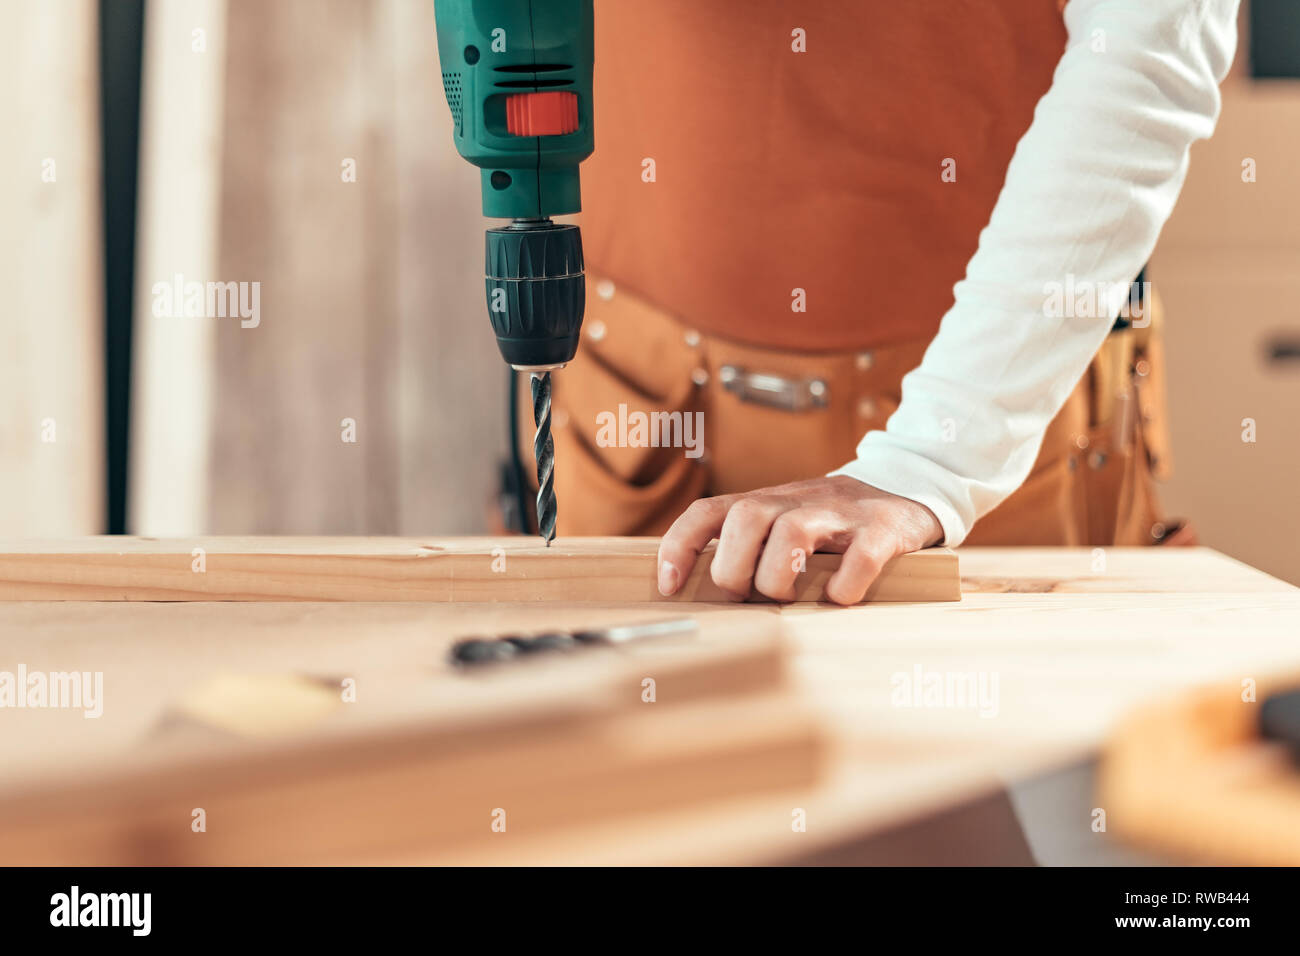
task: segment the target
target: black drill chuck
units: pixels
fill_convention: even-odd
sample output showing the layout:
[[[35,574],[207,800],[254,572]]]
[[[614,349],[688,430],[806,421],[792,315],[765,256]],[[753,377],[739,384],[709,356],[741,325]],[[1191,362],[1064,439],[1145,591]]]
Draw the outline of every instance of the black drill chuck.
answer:
[[[504,361],[518,369],[547,369],[567,364],[576,354],[585,305],[585,282],[580,231],[577,226],[553,223],[548,219],[515,221],[508,226],[486,231],[485,277],[489,316]]]

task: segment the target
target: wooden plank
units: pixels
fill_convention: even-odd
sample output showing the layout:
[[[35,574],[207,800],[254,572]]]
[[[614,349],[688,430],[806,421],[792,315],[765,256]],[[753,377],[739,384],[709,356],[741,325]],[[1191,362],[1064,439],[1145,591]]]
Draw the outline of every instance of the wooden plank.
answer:
[[[377,0],[370,5],[376,39],[387,38],[392,51],[377,48],[373,57],[391,59],[390,118],[370,117],[371,140],[389,140],[393,165],[370,174],[390,179],[393,189],[392,220],[371,215],[367,246],[397,261],[395,275],[374,282],[392,281],[396,326],[392,338],[384,342],[388,361],[373,372],[376,382],[392,382],[396,407],[393,438],[398,479],[395,534],[482,534],[500,527],[484,513],[493,509],[508,440],[507,372],[488,324],[482,279],[484,226],[478,172],[454,150],[451,114],[444,99],[440,62],[429,39],[435,35],[434,4],[399,0]],[[365,530],[372,534],[384,526],[367,525]],[[370,314],[360,317],[370,331]],[[366,160],[376,170],[377,157]]]
[[[38,773],[86,775],[93,770],[135,767],[174,732],[179,745],[187,742],[182,728],[172,727],[177,712],[189,714],[223,676],[297,676],[336,691],[344,679],[353,679],[358,702],[320,715],[305,728],[317,734],[371,732],[379,728],[455,718],[462,726],[478,721],[537,720],[600,705],[591,689],[599,680],[602,696],[621,695],[640,706],[641,678],[658,678],[658,704],[770,691],[776,684],[774,646],[780,616],[772,606],[563,603],[403,603],[0,602],[0,672],[102,672],[102,715],[86,720],[81,709],[0,708],[0,765],[15,772],[0,776],[0,790]],[[462,672],[450,663],[450,646],[463,638],[540,633],[646,622],[685,615],[697,619],[699,634],[644,642],[627,654],[577,654],[530,658],[513,665]],[[676,664],[682,644],[690,645],[689,674]],[[204,753],[225,752],[225,738],[204,743]],[[286,693],[274,693],[277,706],[297,708]],[[623,670],[624,655],[635,666]]]
[[[0,601],[415,601],[722,602],[728,599],[709,577],[712,549],[704,554],[679,594],[665,600],[655,586],[658,538],[571,538],[546,548],[533,538],[296,538],[262,537],[160,539],[100,536],[61,540],[0,541]],[[888,564],[863,600],[877,602],[960,601],[957,556],[940,547],[900,557]],[[840,555],[815,554],[800,578],[797,601],[820,601],[826,582],[839,564]]]
[[[787,650],[778,616],[762,609],[706,610],[696,617],[698,632],[614,648],[592,648],[466,672],[447,663],[447,649],[465,627],[538,625],[539,611],[517,605],[504,612],[468,605],[369,607],[334,604],[321,611],[298,605],[114,605],[96,619],[85,605],[42,606],[55,640],[28,629],[12,650],[35,671],[116,648],[103,672],[103,711],[91,722],[75,711],[24,709],[8,712],[0,760],[10,771],[0,783],[0,863],[100,864],[341,862],[415,845],[479,854],[501,837],[492,827],[494,808],[504,808],[510,835],[536,836],[599,820],[814,783],[823,761],[823,734],[813,712],[787,686]],[[664,611],[604,609],[564,614],[571,626],[663,618]],[[221,823],[199,839],[188,827],[195,806]],[[356,699],[344,703],[331,673],[353,677]],[[214,659],[237,676],[212,681]],[[320,688],[305,708],[300,706],[308,683]],[[655,680],[656,697],[645,701],[645,677]],[[250,707],[277,717],[265,722],[246,713]],[[296,722],[283,720],[287,710],[302,710]]]
[[[151,775],[2,803],[5,821],[0,824],[0,861],[5,865],[305,865],[349,863],[379,852],[396,853],[416,845],[447,853],[482,853],[501,837],[492,830],[493,814],[501,809],[509,832],[536,837],[612,819],[812,783],[823,757],[814,717],[789,695],[769,695],[708,708],[683,720],[668,712],[595,719],[589,727],[527,727],[498,734],[489,748],[450,745],[429,734],[409,734],[356,742],[347,748],[290,748],[196,768],[176,765]],[[222,823],[211,839],[195,838],[188,825],[195,806]]]
[[[133,532],[151,535],[198,533],[208,528],[209,456],[214,414],[213,393],[216,324],[230,319],[184,317],[180,302],[164,314],[155,314],[157,282],[170,286],[178,274],[187,282],[254,279],[258,276],[218,274],[217,267],[222,142],[223,88],[228,47],[225,32],[225,0],[197,0],[184,4],[147,4],[145,10],[139,212],[134,309],[128,525]]]
[[[224,94],[217,280],[260,282],[260,323],[252,328],[230,320],[211,320],[216,338],[207,528],[227,532],[320,533],[393,532],[397,528],[396,401],[400,341],[394,299],[400,258],[393,226],[397,205],[393,155],[393,30],[385,24],[387,7],[354,0],[290,0],[270,4],[240,0],[228,4],[226,47]]]
[[[67,535],[99,532],[104,522],[103,302],[101,208],[100,88],[98,74],[98,4],[88,0],[61,3],[5,3],[0,31],[0,112],[5,118],[6,149],[0,150],[0,288],[4,288],[5,318],[0,324],[0,501],[0,533],[8,535]]]

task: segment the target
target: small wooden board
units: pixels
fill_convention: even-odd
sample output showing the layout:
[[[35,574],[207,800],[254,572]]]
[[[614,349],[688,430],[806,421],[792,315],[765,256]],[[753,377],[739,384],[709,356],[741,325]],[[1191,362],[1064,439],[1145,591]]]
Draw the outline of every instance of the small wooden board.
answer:
[[[363,601],[480,602],[505,601],[630,602],[663,601],[727,602],[708,574],[713,550],[707,548],[679,594],[664,599],[655,587],[658,538],[569,538],[546,548],[533,537],[463,538],[408,538],[218,537],[179,539],[103,536],[68,539],[0,541],[0,601]],[[960,601],[957,555],[944,547],[898,557],[888,564],[863,600],[873,602]],[[796,601],[823,601],[825,584],[840,564],[839,554],[813,554],[799,580]]]

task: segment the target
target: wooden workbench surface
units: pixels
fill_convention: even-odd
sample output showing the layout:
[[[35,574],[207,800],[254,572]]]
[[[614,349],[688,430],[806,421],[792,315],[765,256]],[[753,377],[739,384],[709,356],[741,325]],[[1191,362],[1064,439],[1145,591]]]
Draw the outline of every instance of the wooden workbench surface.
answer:
[[[964,597],[960,604],[881,605],[842,609],[795,605],[778,611],[794,641],[797,680],[832,726],[835,751],[830,778],[815,789],[776,799],[767,797],[604,826],[576,851],[561,838],[537,848],[538,858],[581,863],[616,863],[630,855],[652,862],[756,862],[801,858],[840,844],[852,835],[875,832],[998,790],[1008,782],[1067,765],[1097,751],[1117,722],[1136,707],[1194,685],[1300,671],[1300,590],[1210,549],[1104,549],[1104,571],[1090,549],[959,549]],[[924,673],[997,673],[999,680],[997,716],[983,719],[972,709],[894,707],[895,674],[913,674],[919,665]],[[807,832],[791,833],[791,811],[806,810]],[[507,862],[513,855],[505,848],[496,859]]]
[[[371,862],[492,861],[611,862],[747,862],[791,858],[980,794],[1010,777],[1060,765],[1096,749],[1116,720],[1138,704],[1198,683],[1300,670],[1300,590],[1207,549],[967,549],[960,551],[963,597],[961,603],[762,607],[678,604],[673,609],[737,627],[776,620],[791,644],[794,687],[828,729],[831,751],[824,776],[816,785],[600,822],[576,831],[505,840],[460,853],[435,854],[426,847],[380,854]],[[90,721],[71,711],[0,711],[0,763],[7,768],[3,789],[99,762],[129,761],[158,726],[176,692],[216,672],[292,669],[323,678],[349,674],[373,700],[387,676],[435,661],[454,636],[636,619],[664,605],[255,603],[0,603],[0,668],[103,670],[106,684],[105,717]],[[922,693],[900,700],[908,682],[933,676],[982,675],[990,695],[974,706],[929,706]],[[807,832],[791,831],[794,809],[806,813]]]

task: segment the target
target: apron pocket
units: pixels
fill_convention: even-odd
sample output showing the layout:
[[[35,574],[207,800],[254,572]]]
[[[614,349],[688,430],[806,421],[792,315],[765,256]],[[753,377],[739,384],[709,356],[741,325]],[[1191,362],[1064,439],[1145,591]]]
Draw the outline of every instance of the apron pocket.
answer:
[[[555,481],[557,500],[557,530],[564,535],[661,535],[691,502],[702,495],[707,484],[708,472],[701,459],[686,458],[678,448],[654,480],[645,484],[632,484],[611,471],[574,432],[571,424],[553,430],[556,450]]]

